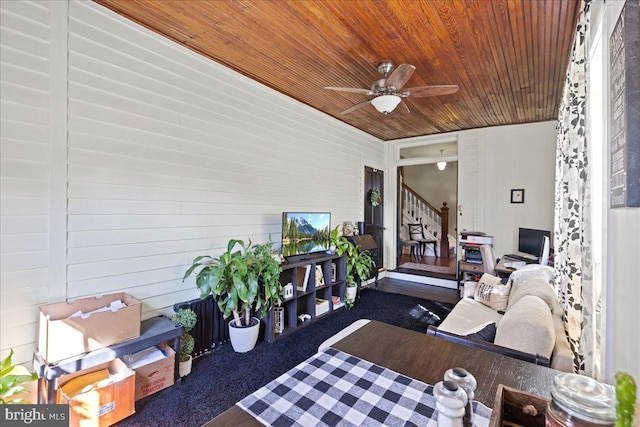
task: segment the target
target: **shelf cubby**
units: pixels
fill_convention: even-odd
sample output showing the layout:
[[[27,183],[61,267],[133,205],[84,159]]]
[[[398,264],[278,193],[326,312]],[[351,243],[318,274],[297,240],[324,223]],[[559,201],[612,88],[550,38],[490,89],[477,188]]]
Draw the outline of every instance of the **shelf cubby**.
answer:
[[[285,310],[285,325],[282,333],[276,333],[274,329],[273,312],[268,313],[263,320],[265,332],[265,340],[271,343],[292,333],[314,322],[319,318],[323,318],[344,306],[344,295],[346,291],[346,257],[333,254],[323,254],[308,257],[299,261],[283,263],[280,281],[283,285],[290,283],[294,286],[294,296],[283,301],[282,305]],[[316,312],[316,299],[328,300],[328,310],[319,316]],[[309,271],[305,291],[298,290],[298,286],[303,286],[307,268]],[[298,316],[302,314],[309,314],[311,319],[299,323]],[[340,304],[336,309],[332,300],[332,296],[339,296]],[[317,282],[318,274],[322,274],[322,280]]]

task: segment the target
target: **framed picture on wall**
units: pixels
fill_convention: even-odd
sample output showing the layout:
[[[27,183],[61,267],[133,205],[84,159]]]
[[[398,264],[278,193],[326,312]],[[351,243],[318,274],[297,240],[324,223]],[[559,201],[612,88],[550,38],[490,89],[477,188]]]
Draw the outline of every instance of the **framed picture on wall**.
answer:
[[[525,190],[523,189],[512,189],[511,192],[511,203],[524,203],[524,194]]]

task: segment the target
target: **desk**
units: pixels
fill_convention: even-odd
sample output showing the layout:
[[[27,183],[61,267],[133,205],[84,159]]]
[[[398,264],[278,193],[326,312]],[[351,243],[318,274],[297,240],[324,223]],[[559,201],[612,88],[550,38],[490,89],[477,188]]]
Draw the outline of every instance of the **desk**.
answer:
[[[490,408],[493,404],[498,385],[502,384],[550,399],[550,392],[554,378],[559,371],[489,352],[472,348],[434,337],[375,321],[371,321],[335,344],[334,348],[432,385],[442,380],[446,370],[457,366],[465,368],[476,377],[478,385],[474,398]],[[204,425],[204,427],[223,426],[261,426],[259,422],[237,406],[234,406]]]
[[[515,269],[510,267],[506,267],[504,266],[505,262],[515,262],[515,260],[512,260],[505,257],[501,257],[499,261],[495,268],[495,272],[501,277],[508,277]]]

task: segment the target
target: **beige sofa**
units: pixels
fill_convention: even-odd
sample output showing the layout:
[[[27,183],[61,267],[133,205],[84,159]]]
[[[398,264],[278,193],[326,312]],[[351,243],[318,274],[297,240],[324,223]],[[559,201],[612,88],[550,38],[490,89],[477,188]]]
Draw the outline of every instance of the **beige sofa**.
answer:
[[[428,333],[465,344],[514,357],[567,372],[572,372],[572,356],[562,320],[562,309],[555,292],[550,284],[554,271],[549,267],[534,266],[514,272],[509,279],[508,301],[505,312],[498,311],[473,298],[462,298],[438,328],[430,327]],[[495,322],[495,337],[493,344],[467,336]]]

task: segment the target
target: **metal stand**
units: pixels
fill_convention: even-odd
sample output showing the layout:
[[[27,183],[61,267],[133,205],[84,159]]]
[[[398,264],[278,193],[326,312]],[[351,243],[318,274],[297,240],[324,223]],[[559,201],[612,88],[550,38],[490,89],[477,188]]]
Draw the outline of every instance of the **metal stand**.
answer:
[[[33,366],[39,378],[38,383],[38,403],[56,404],[57,379],[66,374],[90,368],[139,351],[145,349],[162,342],[173,341],[172,347],[176,351],[174,375],[175,382],[179,382],[179,351],[180,337],[182,333],[182,326],[176,324],[164,316],[157,316],[141,322],[141,333],[139,337],[97,350],[49,364],[45,362],[38,350],[34,353]],[[47,384],[45,397],[45,380]]]

